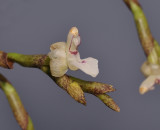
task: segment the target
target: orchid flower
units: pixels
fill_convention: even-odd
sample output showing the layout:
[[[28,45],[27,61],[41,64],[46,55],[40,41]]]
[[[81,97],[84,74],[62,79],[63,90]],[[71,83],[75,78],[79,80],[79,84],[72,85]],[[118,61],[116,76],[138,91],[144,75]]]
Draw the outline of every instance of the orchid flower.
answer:
[[[70,70],[74,70],[74,71],[79,69],[86,73],[87,74],[93,76],[91,77],[95,77],[97,76],[99,72],[98,65],[98,60],[91,57],[85,59],[81,59],[80,56],[80,54],[77,49],[81,42],[79,33],[77,28],[76,27],[72,27],[68,33],[67,42],[58,42],[51,45],[50,48],[51,52],[48,53],[48,55],[50,59],[50,68],[52,76],[59,77],[63,76],[67,71],[69,67]]]
[[[141,94],[145,94],[147,92],[151,90],[154,90],[154,85],[156,84],[160,84],[160,65],[156,64],[152,64],[147,62],[144,62],[141,68],[142,73],[147,77],[142,83],[140,86],[139,91]]]

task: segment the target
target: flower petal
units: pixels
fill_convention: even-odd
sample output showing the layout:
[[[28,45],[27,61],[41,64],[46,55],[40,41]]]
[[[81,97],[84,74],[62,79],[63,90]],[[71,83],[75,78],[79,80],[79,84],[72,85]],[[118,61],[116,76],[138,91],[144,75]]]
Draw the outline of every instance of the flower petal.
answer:
[[[76,60],[76,56],[77,58],[79,51],[78,53],[77,47],[79,46],[80,42],[80,37],[78,31],[79,30],[75,27],[72,27],[69,32],[68,34],[66,47],[67,61],[68,65],[71,70],[75,70],[79,69],[75,66],[69,63],[72,62],[74,60]]]
[[[91,57],[84,59],[80,59],[80,57],[79,53],[76,55],[70,56],[70,59],[69,57],[68,61],[70,65],[69,67],[72,71],[73,68],[70,67],[74,67],[78,68],[87,74],[93,76],[91,77],[95,77],[97,76],[99,72],[98,65],[98,60]]]
[[[149,91],[149,90],[153,90],[154,89],[154,85],[157,84],[159,84],[160,82],[160,75],[151,75],[149,76],[144,80],[140,86],[139,90],[140,94],[143,94]]]
[[[141,67],[141,71],[146,78],[148,76],[151,75],[152,71],[149,63],[145,61],[142,65]]]
[[[58,42],[53,44],[52,44],[50,48],[51,52],[48,53],[48,55],[50,59],[50,68],[52,76],[59,77],[63,76],[67,71],[68,69],[65,50],[66,46],[66,43],[64,42]]]
[[[73,37],[78,37],[79,35],[78,29],[76,27],[72,27],[69,32],[68,34],[67,41],[68,46],[69,46],[71,42]]]
[[[77,49],[77,48],[80,44],[80,38],[78,30],[76,27],[72,27],[69,32],[67,39],[66,52],[67,56],[67,60],[68,66],[71,70],[75,70],[80,69],[87,74],[93,76],[91,77],[96,77],[99,72],[98,65],[98,60],[95,59],[90,57],[90,58],[85,59],[81,60],[80,57],[80,55]]]
[[[156,64],[154,64],[148,63],[147,61],[143,63],[141,67],[141,70],[144,75],[144,76],[148,77],[146,76],[152,75],[156,75],[160,74],[160,66]]]
[[[87,74],[93,76],[91,77],[96,77],[97,76],[99,72],[98,65],[98,60],[91,57],[84,59],[78,62],[73,62],[73,66],[74,65],[81,70]]]
[[[76,27],[72,27],[69,32],[68,35],[67,39],[66,52],[69,53],[73,54],[77,53],[77,47],[79,46],[80,42],[80,38],[78,30]]]

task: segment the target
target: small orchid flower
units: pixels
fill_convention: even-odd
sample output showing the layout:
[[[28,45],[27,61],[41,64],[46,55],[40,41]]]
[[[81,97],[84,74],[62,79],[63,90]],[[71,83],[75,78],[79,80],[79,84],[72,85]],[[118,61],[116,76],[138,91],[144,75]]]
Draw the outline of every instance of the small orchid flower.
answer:
[[[141,68],[142,73],[147,77],[142,83],[140,86],[139,91],[141,94],[145,94],[147,92],[151,90],[154,90],[154,85],[156,84],[160,84],[160,65],[156,64],[153,64],[146,62],[145,61]]]
[[[97,76],[99,72],[98,65],[98,60],[91,57],[84,59],[80,59],[80,55],[77,49],[81,42],[79,33],[77,28],[76,27],[72,27],[69,32],[67,39],[67,42],[59,42],[52,44],[50,48],[51,52],[50,51],[48,55],[50,59],[50,68],[52,76],[59,77],[63,76],[66,72],[67,72],[68,68],[75,71],[76,70],[80,69],[81,70],[87,74],[93,76],[91,77],[95,77]]]

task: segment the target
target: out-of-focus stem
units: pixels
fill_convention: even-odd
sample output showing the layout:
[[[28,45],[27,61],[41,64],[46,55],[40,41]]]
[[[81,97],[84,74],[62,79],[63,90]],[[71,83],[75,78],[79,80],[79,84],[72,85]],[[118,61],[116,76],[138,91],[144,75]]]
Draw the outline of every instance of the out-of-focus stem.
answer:
[[[27,113],[24,107],[18,94],[15,89],[7,80],[8,79],[4,79],[6,78],[0,74],[0,86],[3,91],[5,94],[7,98],[11,108],[16,119],[18,123],[22,129],[23,130],[34,130],[34,129],[31,119]]]
[[[159,48],[159,45],[158,45],[156,40],[153,37],[150,31],[150,30],[147,20],[139,3],[138,0],[124,0],[124,1],[127,5],[131,11],[133,13],[135,22],[137,29],[140,41],[141,41],[141,44],[146,55],[148,59],[148,61],[149,63],[158,64],[158,58],[160,51],[160,50],[156,48]]]
[[[132,12],[133,13],[135,22],[139,36],[139,38],[142,44],[142,46],[146,55],[148,56],[152,50],[154,46],[154,41],[151,33],[149,27],[147,20],[144,14],[142,9],[141,8],[140,3],[139,5],[138,0],[124,0],[128,6],[129,8]]]
[[[150,29],[147,20],[139,3],[138,0],[124,0],[124,1],[127,5],[131,11],[133,13],[135,22],[137,29],[140,41],[144,51],[147,57],[147,61],[145,61],[141,67],[141,70],[144,75],[145,76],[147,77],[142,83],[140,86],[139,90],[140,94],[143,94],[151,90],[153,90],[155,84],[159,84],[160,65],[160,47],[158,43],[153,37],[150,31]]]
[[[34,127],[31,119],[29,115],[28,118],[28,123],[27,130],[34,130]]]

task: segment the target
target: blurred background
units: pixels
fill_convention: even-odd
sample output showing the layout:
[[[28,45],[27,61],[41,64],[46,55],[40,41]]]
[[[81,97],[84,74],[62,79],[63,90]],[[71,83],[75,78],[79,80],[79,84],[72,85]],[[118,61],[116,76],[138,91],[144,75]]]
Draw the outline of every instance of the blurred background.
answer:
[[[144,78],[140,71],[141,64],[146,60],[139,41],[132,15],[122,0],[13,0],[0,0],[0,50],[8,52],[14,52],[26,54],[47,54],[52,43],[66,40],[69,29],[73,26],[78,27],[82,40],[82,44],[78,47],[82,58],[93,57],[99,59],[99,65],[100,73],[95,79],[89,76],[80,71],[73,72],[69,71],[66,73],[82,79],[102,82],[112,84],[118,91],[109,94],[121,108],[121,112],[119,113],[113,111],[107,107],[98,99],[92,95],[86,94],[87,106],[84,106],[74,101],[66,92],[61,89],[46,75],[38,69],[25,68],[15,64],[13,70],[9,70],[0,68],[0,73],[3,73],[11,82],[18,92],[26,109],[30,115],[34,124],[35,130],[103,130],[101,129],[116,130],[118,129],[123,130],[160,130],[160,121],[160,102],[156,103],[160,98],[160,88],[158,85],[155,90],[144,95],[140,95],[138,90],[140,85]],[[160,19],[159,15],[160,9],[159,7],[160,1],[156,0],[139,0],[147,17],[154,37],[160,42]],[[13,116],[11,110],[3,92],[0,90],[0,130],[21,130]]]

